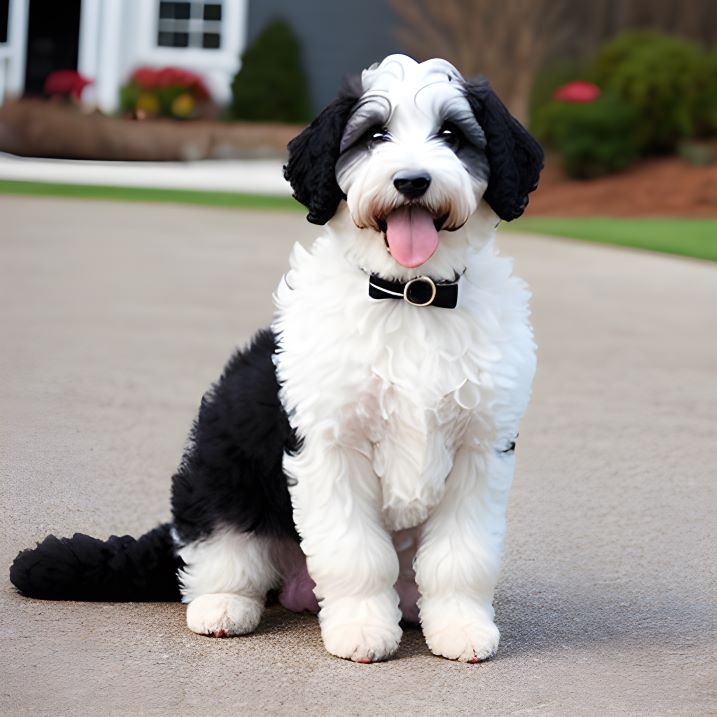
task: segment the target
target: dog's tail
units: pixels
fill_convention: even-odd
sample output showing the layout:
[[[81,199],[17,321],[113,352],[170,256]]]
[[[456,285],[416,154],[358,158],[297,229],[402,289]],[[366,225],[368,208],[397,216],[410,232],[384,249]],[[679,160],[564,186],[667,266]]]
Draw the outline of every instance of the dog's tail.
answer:
[[[72,538],[58,538],[51,534],[34,548],[19,552],[10,569],[10,579],[20,592],[29,597],[53,600],[110,601],[176,601],[180,598],[177,571],[184,564],[175,553],[169,524],[163,524],[137,539],[127,536],[111,536],[106,542],[77,532]]]

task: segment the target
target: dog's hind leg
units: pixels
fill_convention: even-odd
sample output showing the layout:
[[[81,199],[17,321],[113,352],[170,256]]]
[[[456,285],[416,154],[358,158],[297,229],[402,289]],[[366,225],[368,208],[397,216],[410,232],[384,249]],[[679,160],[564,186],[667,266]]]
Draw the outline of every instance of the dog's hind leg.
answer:
[[[490,453],[464,449],[457,454],[453,469],[447,480],[446,492],[440,504],[426,522],[415,562],[416,580],[421,596],[418,602],[421,625],[428,645],[434,654],[466,662],[479,662],[488,658],[496,651],[500,634],[494,622],[493,595],[499,572],[508,491],[512,480],[514,461],[514,454]]]
[[[278,584],[278,573],[272,555],[272,543],[277,539],[295,539],[289,492],[281,466],[284,449],[292,445],[292,433],[278,398],[278,387],[272,358],[275,347],[274,335],[268,330],[258,334],[248,348],[235,354],[226,366],[221,378],[204,397],[182,462],[173,479],[172,506],[177,552],[185,565],[179,573],[182,598],[188,603],[187,618],[189,628],[198,633],[220,636],[238,635],[255,630],[261,617],[267,591]]]
[[[271,557],[271,539],[232,529],[218,529],[209,537],[188,544],[177,551],[186,565],[179,573],[182,600],[187,603],[187,625],[193,632],[216,637],[227,637],[252,632],[258,625],[264,608],[267,591],[277,584],[278,575]]]

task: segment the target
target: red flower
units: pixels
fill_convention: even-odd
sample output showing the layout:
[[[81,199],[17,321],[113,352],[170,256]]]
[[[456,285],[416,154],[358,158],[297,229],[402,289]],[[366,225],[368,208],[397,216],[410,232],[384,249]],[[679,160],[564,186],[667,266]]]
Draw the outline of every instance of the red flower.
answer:
[[[156,85],[156,69],[145,67],[141,67],[134,71],[131,77],[131,80],[144,89],[153,89]]]
[[[557,88],[552,95],[553,99],[566,102],[583,103],[588,103],[597,100],[601,93],[599,87],[592,83],[584,81],[572,81]]]
[[[84,89],[88,85],[93,83],[93,80],[85,77],[75,70],[58,70],[50,73],[45,80],[44,91],[45,95],[70,95],[77,100],[79,100]]]
[[[170,87],[181,87],[193,92],[198,99],[206,100],[210,97],[208,90],[202,78],[191,71],[175,67],[152,68],[148,67],[140,67],[131,74],[131,81],[135,82],[141,88],[147,90]]]

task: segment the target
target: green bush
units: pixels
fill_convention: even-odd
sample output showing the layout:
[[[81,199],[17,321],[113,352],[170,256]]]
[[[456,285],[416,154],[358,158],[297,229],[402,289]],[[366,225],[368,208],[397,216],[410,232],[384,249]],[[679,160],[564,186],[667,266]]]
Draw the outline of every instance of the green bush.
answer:
[[[625,101],[637,115],[636,138],[640,151],[658,153],[674,150],[680,139],[694,135],[699,125],[700,105],[704,94],[707,70],[705,53],[698,45],[689,41],[651,31],[628,31],[607,43],[599,50],[592,67],[592,78],[602,90],[608,91]]]
[[[285,20],[275,19],[269,23],[247,48],[242,57],[241,68],[232,82],[232,101],[230,112],[234,118],[255,121],[279,121],[293,123],[305,123],[311,116],[306,77],[302,69],[300,45],[290,26]]]
[[[568,175],[574,178],[585,179],[597,177],[619,171],[633,162],[639,154],[635,139],[635,128],[636,114],[628,105],[617,97],[604,93],[594,102],[585,103],[565,102],[553,100],[537,111],[533,130],[540,140],[560,153],[564,168]]]
[[[700,117],[699,128],[702,134],[709,135],[717,134],[717,48],[707,55],[705,62],[706,69],[705,88],[700,106]]]
[[[544,107],[552,102],[552,95],[557,88],[571,81],[590,79],[589,64],[584,61],[570,58],[561,58],[549,62],[540,69],[535,78],[531,91],[529,106],[529,127],[533,128],[538,115]]]

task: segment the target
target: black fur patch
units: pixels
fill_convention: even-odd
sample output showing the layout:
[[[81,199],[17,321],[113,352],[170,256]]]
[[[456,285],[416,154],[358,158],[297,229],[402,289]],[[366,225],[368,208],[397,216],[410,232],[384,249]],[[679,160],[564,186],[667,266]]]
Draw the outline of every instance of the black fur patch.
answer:
[[[484,130],[487,140],[486,153],[490,167],[490,178],[484,197],[486,201],[501,219],[509,221],[522,215],[528,203],[528,194],[536,188],[544,160],[544,153],[539,143],[510,113],[485,79],[474,82],[467,82],[464,87],[465,93],[478,122]]]
[[[237,352],[229,361],[219,381],[204,397],[190,437],[190,444],[172,484],[172,506],[175,527],[183,541],[192,541],[210,534],[218,527],[225,526],[269,536],[298,538],[294,526],[286,476],[282,469],[283,452],[297,450],[298,442],[278,397],[279,387],[272,358],[276,348],[274,334],[269,330],[260,331],[246,350]]]
[[[294,526],[287,480],[282,470],[283,452],[298,450],[299,444],[278,398],[279,388],[272,359],[276,346],[271,330],[260,331],[247,349],[236,353],[229,361],[220,380],[204,398],[190,437],[190,445],[173,480],[172,501],[175,529],[185,543],[209,535],[218,528],[226,526],[263,535],[298,538]],[[36,598],[66,600],[161,601],[180,599],[176,572],[184,564],[176,555],[170,524],[156,528],[140,538],[112,536],[106,541],[81,534],[59,539],[51,534],[35,548],[21,551],[10,569],[10,580],[25,595]]]
[[[127,536],[112,536],[106,541],[77,533],[71,538],[58,538],[53,535],[48,536],[35,548],[22,551],[16,558],[10,569],[10,580],[21,592],[29,597],[54,600],[115,601],[177,601],[180,597],[176,573],[183,563],[174,553],[169,524],[158,527],[138,539]]]
[[[288,144],[289,157],[284,169],[284,176],[291,184],[294,198],[309,209],[307,217],[308,221],[317,224],[325,224],[334,214],[344,196],[335,178],[335,166],[340,153],[341,140],[345,126],[358,98],[356,88],[347,84],[345,90],[317,116],[311,124]]]

